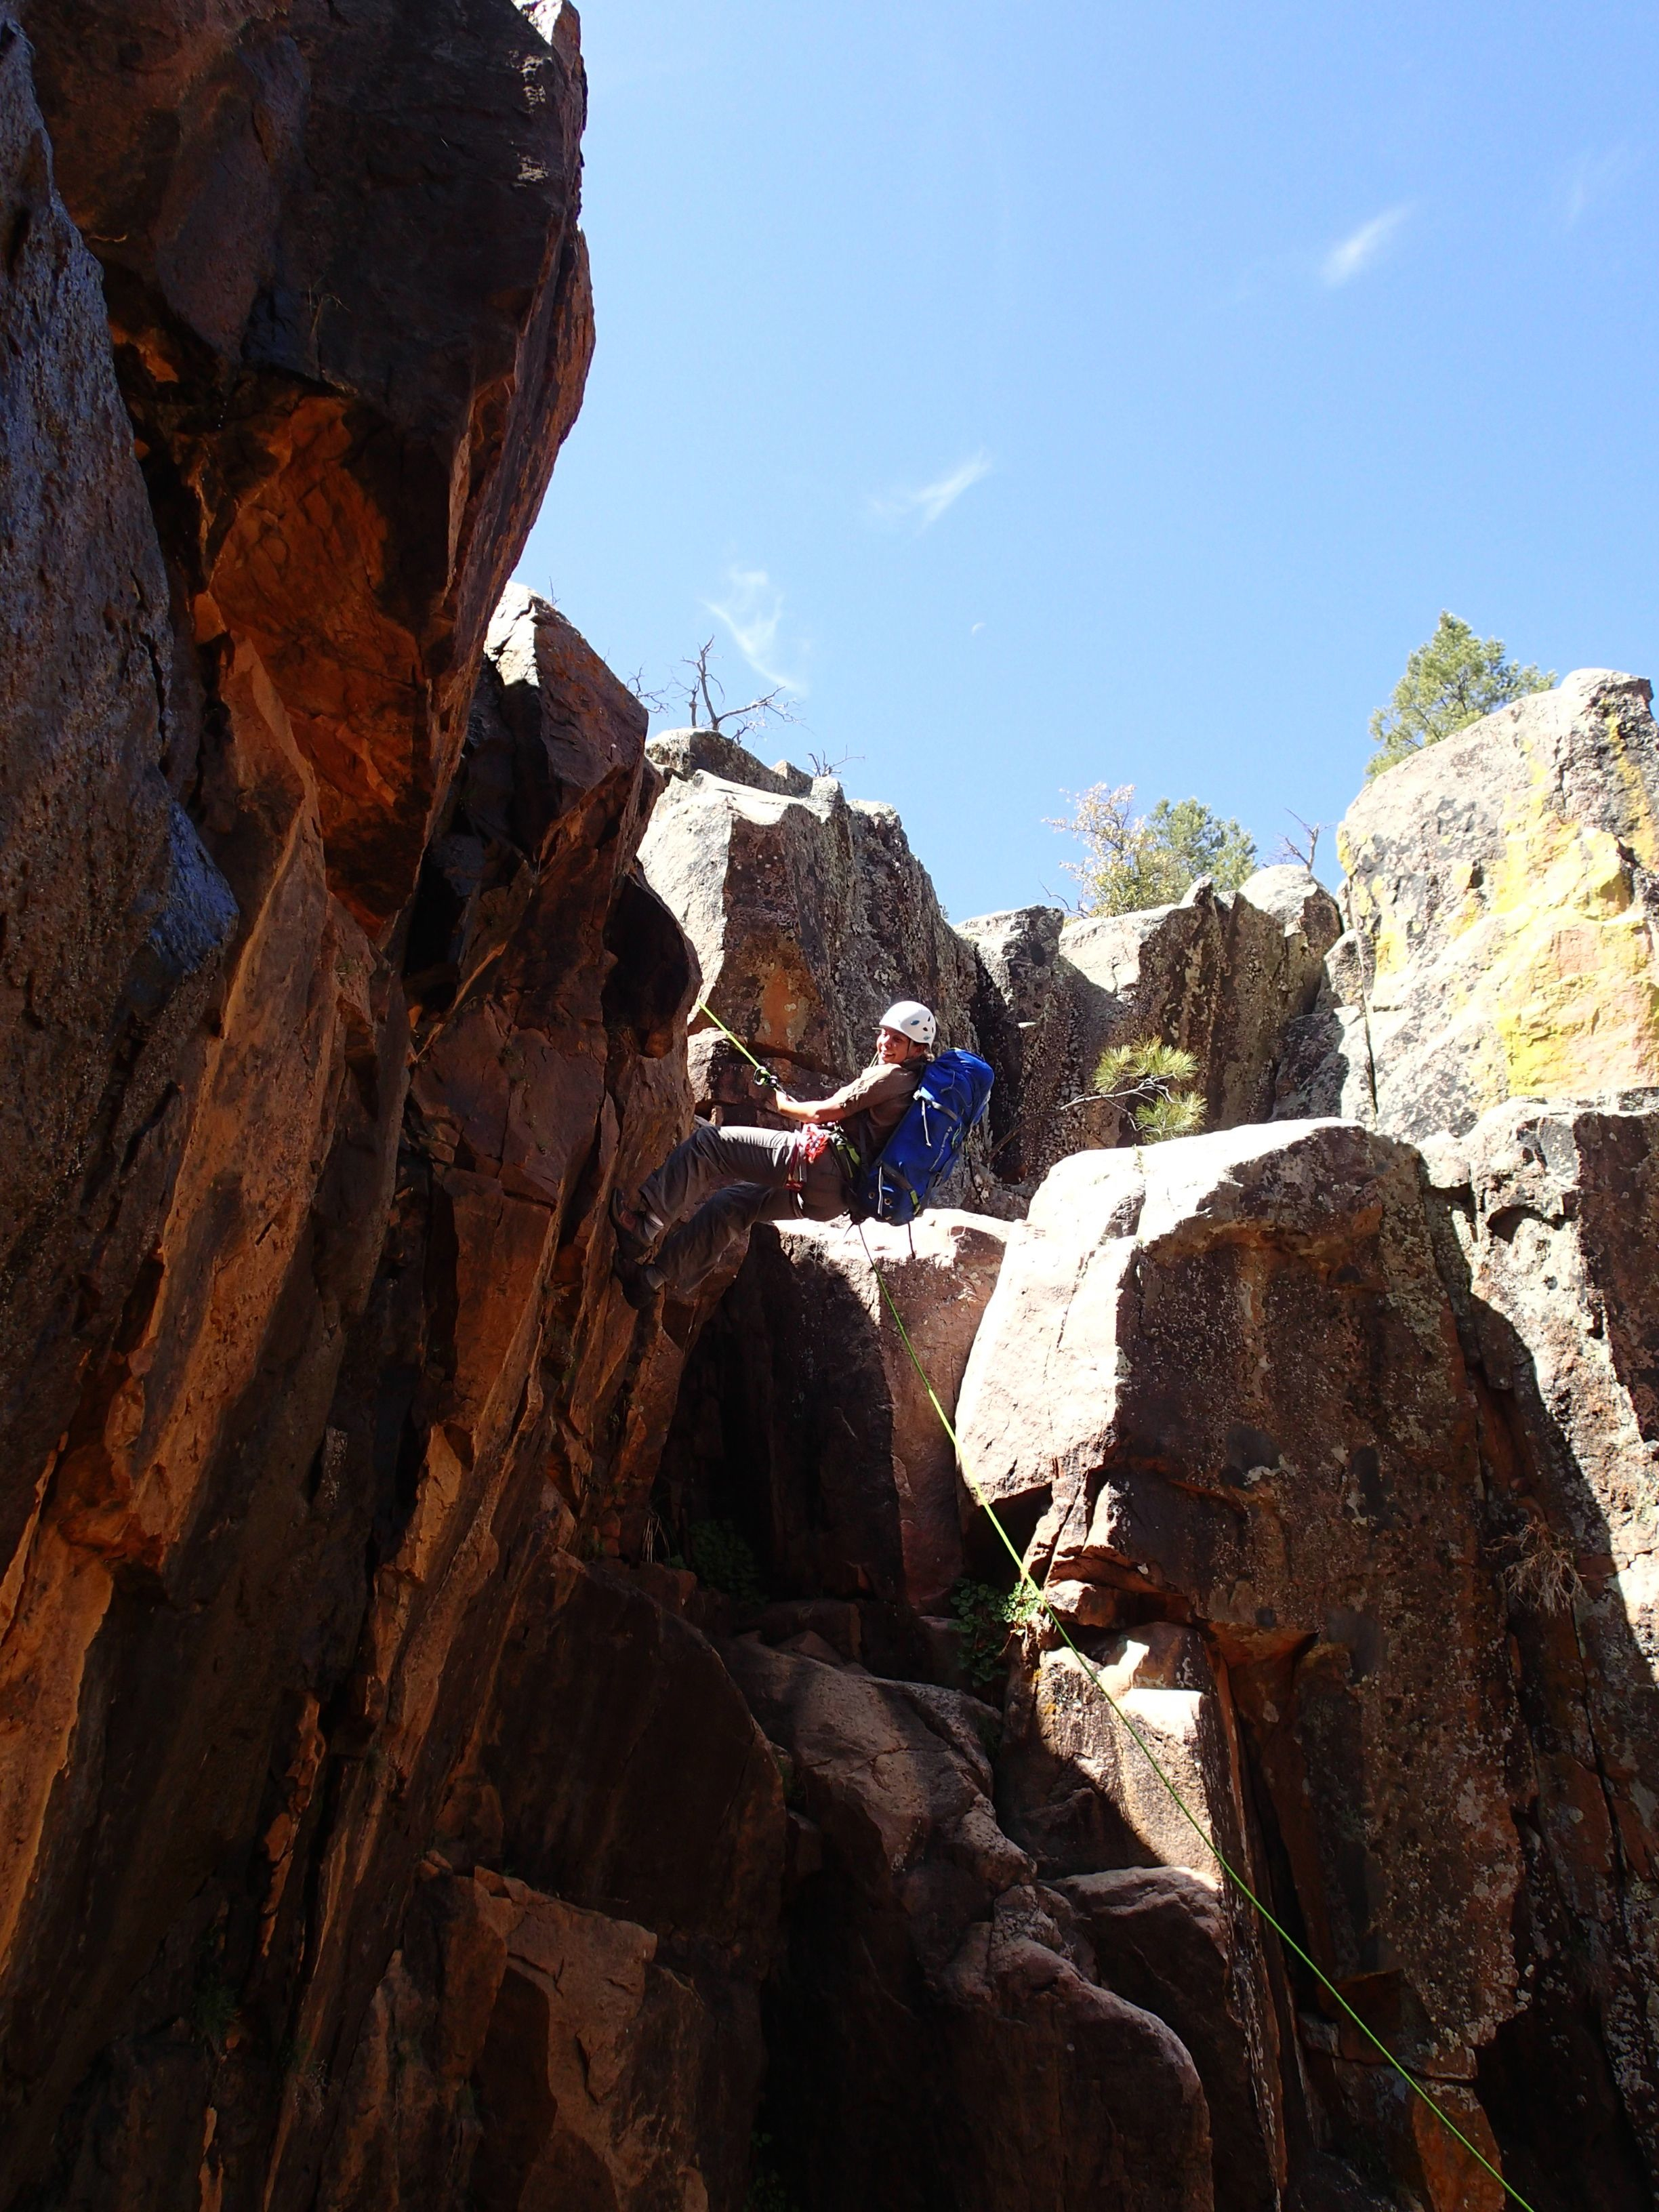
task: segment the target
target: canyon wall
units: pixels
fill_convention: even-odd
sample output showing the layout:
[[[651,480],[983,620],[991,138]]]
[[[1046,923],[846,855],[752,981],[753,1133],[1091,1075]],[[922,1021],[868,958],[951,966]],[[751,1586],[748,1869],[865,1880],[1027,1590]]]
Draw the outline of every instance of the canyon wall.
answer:
[[[1378,780],[1344,826],[1341,904],[1295,869],[1109,921],[1031,908],[951,928],[893,811],[702,730],[646,741],[645,711],[552,606],[507,580],[581,392],[592,325],[579,212],[584,84],[574,10],[507,0],[36,1],[0,18],[0,1002],[5,1207],[0,1351],[0,2207],[219,2212],[1486,2212],[1502,2196],[1240,1892],[1238,1875],[1535,2212],[1651,2207],[1659,2157],[1655,1207],[1650,881],[1659,742],[1639,681],[1589,671]],[[886,1000],[916,992],[999,1072],[992,1121],[952,1197],[916,1226],[764,1225],[696,1305],[627,1302],[608,1211],[706,1108],[762,1115],[699,997],[805,1090],[850,1073]],[[1105,1045],[1154,1036],[1194,1052],[1210,1133],[1155,1147],[1083,1094]],[[1050,1624],[1024,1605],[984,1498],[1185,1802],[1173,1802]]]
[[[740,2196],[758,2047],[756,1942],[782,1821],[775,1765],[713,1657],[681,1700],[728,1763],[720,1819],[756,1829],[714,1923],[628,1881],[623,1805],[586,1840],[545,1835],[549,1808],[483,1775],[542,1690],[510,1658],[529,1636],[588,1648],[650,1604],[601,1589],[574,1556],[602,1554],[678,1351],[615,1289],[605,1202],[687,1123],[684,1036],[696,962],[633,862],[659,779],[644,759],[645,713],[551,608],[501,591],[580,397],[592,326],[578,211],[584,87],[574,10],[490,0],[195,9],[38,5],[0,22],[3,377],[5,1086],[3,1771],[0,1780],[0,2200],[73,2205],[518,2203],[531,2171],[703,2173],[711,2202]],[[599,1977],[624,2075],[579,2113],[561,2091],[580,1977]],[[664,2049],[701,2084],[716,2049],[750,2055],[666,2148],[634,2108]],[[568,1746],[526,1769],[572,1782]]]

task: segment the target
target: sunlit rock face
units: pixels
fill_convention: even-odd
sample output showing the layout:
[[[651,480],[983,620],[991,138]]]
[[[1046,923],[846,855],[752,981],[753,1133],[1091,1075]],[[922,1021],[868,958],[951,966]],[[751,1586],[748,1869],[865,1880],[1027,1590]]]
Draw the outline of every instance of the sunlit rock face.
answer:
[[[256,653],[309,775],[331,890],[378,941],[410,897],[433,809],[459,757],[482,637],[580,401],[593,333],[586,259],[577,223],[585,86],[572,9],[541,7],[532,20],[503,0],[386,0],[342,12],[317,0],[238,0],[205,10],[176,0],[32,0],[23,11],[64,202],[102,263],[116,362],[197,641],[222,654]]]
[[[1269,1119],[1276,1096],[1291,1079],[1290,1047],[1327,988],[1324,959],[1343,927],[1335,900],[1299,866],[1277,866],[1257,871],[1236,894],[1220,894],[1204,878],[1177,904],[1115,915],[1066,917],[1059,909],[1037,908],[975,918],[959,926],[980,959],[975,1017],[999,1079],[990,1110],[994,1163],[1000,1176],[1030,1188],[1058,1160],[1074,1152],[1133,1142],[1133,1121],[1121,1105],[1092,1096],[1100,1055],[1109,1048],[1155,1040],[1190,1052],[1205,1127],[1219,1128]]]
[[[577,210],[583,85],[574,10],[552,0],[30,2],[26,28],[0,10],[0,2206],[6,2212],[501,2212],[983,2208],[983,2212],[1496,2212],[1497,2191],[1242,1896],[1241,1874],[1463,2130],[1531,2198],[1649,2212],[1659,2160],[1656,1927],[1656,1084],[1648,1042],[1653,724],[1633,679],[1583,675],[1381,780],[1351,816],[1346,913],[1297,868],[1109,921],[1030,908],[951,930],[892,811],[700,731],[646,744],[644,709],[550,604],[505,581],[580,396],[592,331]],[[973,1213],[939,1206],[908,1232],[769,1224],[695,1309],[635,1310],[614,1277],[611,1206],[687,1131],[694,1103],[759,1111],[689,1015],[702,989],[799,1087],[851,1071],[890,998],[918,994],[999,1071]],[[1113,1105],[1073,1109],[1103,1045],[1153,1035],[1194,1051],[1212,1135],[1141,1147]],[[1011,1620],[1003,1556],[904,1347],[878,1269],[967,1455],[1099,1683],[1048,1621]]]
[[[696,946],[708,1006],[751,1050],[769,1059],[798,1096],[822,1095],[871,1060],[879,1015],[898,998],[919,998],[936,1012],[942,1043],[973,1048],[974,957],[945,921],[926,869],[912,852],[895,809],[849,798],[835,775],[811,775],[785,762],[769,769],[739,744],[704,729],[653,737],[650,757],[668,780],[641,848],[642,872]],[[692,1077],[700,1099],[753,1109],[743,1066],[714,1027],[698,1018],[692,1042]]]
[[[1321,1106],[1358,1113],[1389,1132],[1417,1139],[1440,1128],[1463,1132],[1485,1111],[1510,1097],[1580,1096],[1659,1082],[1659,974],[1653,932],[1659,901],[1659,743],[1645,679],[1590,669],[1504,709],[1377,777],[1350,809],[1337,837],[1352,930],[1347,971],[1334,972],[1324,1028],[1331,1065]],[[1304,1082],[1316,1052],[1304,1041]]]

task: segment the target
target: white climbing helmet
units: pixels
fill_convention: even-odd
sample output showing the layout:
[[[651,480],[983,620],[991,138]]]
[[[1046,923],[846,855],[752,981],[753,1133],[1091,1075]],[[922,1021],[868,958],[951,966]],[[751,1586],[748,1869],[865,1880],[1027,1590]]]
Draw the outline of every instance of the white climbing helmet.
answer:
[[[927,1006],[915,1000],[901,1000],[890,1006],[880,1018],[880,1027],[895,1031],[925,1047],[933,1045],[937,1034],[937,1024],[934,1015]]]

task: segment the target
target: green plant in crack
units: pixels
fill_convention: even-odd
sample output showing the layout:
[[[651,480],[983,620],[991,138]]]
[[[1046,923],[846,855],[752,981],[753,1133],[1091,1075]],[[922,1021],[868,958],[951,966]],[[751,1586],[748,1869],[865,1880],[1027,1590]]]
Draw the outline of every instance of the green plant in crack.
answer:
[[[771,2161],[772,2137],[758,2131],[751,2138],[750,2179],[744,2200],[744,2212],[796,2212],[795,2201]]]
[[[759,1610],[766,1602],[767,1594],[753,1548],[730,1522],[707,1521],[692,1524],[687,1536],[685,1560],[705,1585],[728,1596],[741,1614]]]
[[[1094,1073],[1095,1095],[1115,1100],[1127,1109],[1142,1142],[1156,1142],[1194,1133],[1203,1127],[1204,1100],[1195,1087],[1200,1072],[1196,1057],[1188,1049],[1152,1039],[1113,1046],[1102,1054]]]
[[[1038,1611],[1038,1600],[1029,1584],[1023,1582],[1012,1592],[1001,1592],[983,1583],[963,1578],[952,1591],[950,1604],[956,1627],[962,1638],[962,1664],[971,1682],[981,1687],[991,1682],[1001,1670],[1005,1649],[1011,1631],[1025,1627]]]
[[[191,2013],[191,2030],[218,2056],[223,2057],[227,2036],[236,2018],[239,2009],[235,1992],[215,1960],[206,1959],[200,1966],[192,1993]]]

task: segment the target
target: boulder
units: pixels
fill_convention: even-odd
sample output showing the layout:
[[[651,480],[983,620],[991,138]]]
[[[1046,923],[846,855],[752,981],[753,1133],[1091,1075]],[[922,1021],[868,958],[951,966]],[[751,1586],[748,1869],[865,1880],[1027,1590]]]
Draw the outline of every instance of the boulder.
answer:
[[[1078,1917],[1056,1893],[1033,1882],[1031,1862],[997,1826],[984,1739],[994,1718],[978,1701],[943,1690],[879,1680],[744,1640],[728,1648],[728,1663],[769,1736],[787,1753],[799,1804],[823,1838],[823,1865],[803,1884],[790,1909],[788,1965],[770,2003],[768,2124],[786,2152],[785,2179],[811,2212],[866,2203],[947,2201],[968,2212],[1109,2205],[1135,2212],[1210,2212],[1210,2147],[1204,2094],[1188,2052],[1164,2023],[1098,1985]]]
[[[838,780],[789,769],[767,769],[733,741],[700,730],[653,738],[651,757],[668,778],[641,850],[643,873],[696,946],[707,1005],[799,1093],[835,1087],[870,1061],[879,1014],[897,998],[919,998],[937,1013],[942,1043],[972,1047],[973,955],[945,922],[926,871],[912,854],[893,808],[848,799]],[[720,1082],[732,1056],[718,1031],[700,1018],[692,1036],[692,1079],[703,1102],[720,1095],[741,1107],[750,1098],[745,1080]]]
[[[1659,1305],[1650,1256],[1659,1236],[1659,1097],[1649,1091],[1595,1100],[1511,1101],[1487,1111],[1464,1136],[1425,1146],[1437,1247],[1478,1391],[1488,1492],[1488,1547],[1498,1577],[1532,1751],[1527,1819],[1530,1909],[1520,1932],[1533,2000],[1500,2053],[1506,2114],[1547,2172],[1577,2170],[1602,2203],[1635,2203],[1659,2171],[1659,2079],[1653,2021],[1659,1950],[1652,1901],[1659,1863]],[[1573,2051],[1578,2075],[1571,2098],[1540,2098],[1528,2082],[1551,2066],[1545,2050]],[[1620,2141],[1627,2126],[1640,2153],[1633,2160]]]
[[[1121,1108],[1091,1098],[1097,1061],[1108,1047],[1152,1040],[1182,1046],[1194,1055],[1207,1127],[1227,1127],[1269,1118],[1288,1040],[1313,1011],[1326,982],[1323,958],[1342,929],[1336,902],[1303,868],[1279,866],[1259,871],[1237,894],[1218,894],[1205,878],[1178,904],[1110,916],[1063,917],[1057,909],[1034,908],[966,921],[960,928],[979,953],[982,977],[975,1013],[1002,1093],[993,1097],[993,1131],[1000,1173],[1030,1183],[1067,1153],[1131,1142],[1133,1127]]]
[[[958,1405],[965,1461],[986,1495],[1035,1528],[1030,1556],[1057,1581],[1106,1584],[1132,1612],[1203,1623],[1219,1696],[1239,1713],[1255,1805],[1310,1950],[1404,2058],[1458,2080],[1522,2002],[1509,1925],[1522,1872],[1506,1781],[1516,1706],[1480,1544],[1482,1481],[1475,1416],[1449,1303],[1436,1275],[1414,1154],[1349,1124],[1310,1123],[1238,1129],[1144,1150],[1079,1155],[1052,1170],[1006,1261],[969,1361]]]
[[[1336,994],[1346,1008],[1358,997],[1364,1022],[1331,1026],[1337,1090],[1357,1103],[1369,1086],[1376,1125],[1407,1137],[1468,1130],[1486,1110],[1512,1096],[1583,1095],[1659,1081],[1653,917],[1659,906],[1659,742],[1644,679],[1588,669],[1493,714],[1376,777],[1349,811],[1337,837],[1361,959],[1357,981]],[[1362,1079],[1358,1056],[1362,1042],[1370,1065]]]
[[[1203,878],[1175,906],[1112,917],[1087,917],[1069,922],[1061,934],[1061,954],[1079,980],[1074,985],[1073,1068],[1080,1089],[1087,1088],[1100,1053],[1109,1046],[1150,1037],[1184,1047],[1195,1055],[1208,1127],[1224,1128],[1267,1118],[1285,1024],[1310,1010],[1322,979],[1322,957],[1340,932],[1340,915],[1328,893],[1299,869],[1262,870],[1235,895],[1219,894]]]
[[[872,1599],[923,1613],[936,1608],[963,1570],[962,1496],[951,1445],[902,1341],[876,1276],[880,1270],[934,1389],[949,1412],[1001,1261],[1011,1225],[997,1219],[930,1208],[909,1231],[866,1223],[860,1236],[844,1224],[788,1223],[757,1228],[744,1267],[693,1354],[663,1468],[663,1503],[677,1528],[696,1519],[732,1520],[746,1529],[783,1593]]]

